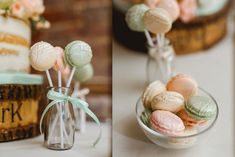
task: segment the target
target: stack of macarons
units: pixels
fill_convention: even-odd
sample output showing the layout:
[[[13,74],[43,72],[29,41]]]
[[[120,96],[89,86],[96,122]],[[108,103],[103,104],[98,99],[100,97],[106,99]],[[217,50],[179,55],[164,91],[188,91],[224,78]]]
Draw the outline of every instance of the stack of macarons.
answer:
[[[197,83],[191,76],[184,74],[178,74],[169,80],[166,85],[159,81],[152,82],[144,91],[142,97],[142,101],[146,111],[142,114],[141,119],[146,125],[157,132],[171,136],[183,136],[189,133],[189,129],[193,133],[195,133],[198,127],[206,124],[208,120],[212,118],[216,115],[217,109],[216,105],[212,99],[208,97],[198,95],[198,87]],[[148,115],[144,113],[148,111]]]

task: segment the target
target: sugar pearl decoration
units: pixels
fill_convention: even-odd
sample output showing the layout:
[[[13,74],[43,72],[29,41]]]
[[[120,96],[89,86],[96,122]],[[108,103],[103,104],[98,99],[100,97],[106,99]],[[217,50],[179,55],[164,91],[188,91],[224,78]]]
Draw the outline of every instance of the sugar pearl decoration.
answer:
[[[70,66],[78,68],[83,66],[89,63],[91,63],[90,62],[92,58],[92,51],[90,46],[85,42],[77,40],[70,43],[65,47],[65,58],[67,62]]]
[[[55,63],[58,56],[53,46],[50,44],[46,42],[40,41],[42,42],[35,43],[31,48],[29,56],[31,65],[33,68],[39,71],[45,71],[51,68]]]
[[[145,28],[143,19],[144,13],[150,8],[144,4],[137,4],[133,6],[127,11],[125,21],[126,19],[127,24],[130,29],[134,31],[142,32],[146,29]]]
[[[154,9],[149,9],[144,15],[144,22],[146,29],[155,34],[162,33],[164,34],[168,32],[171,28],[172,24],[172,20],[168,12],[165,10],[161,8],[152,8]]]
[[[83,82],[84,82],[92,78],[94,73],[93,68],[94,67],[90,64],[88,64],[80,68],[77,68],[74,75],[74,79],[82,83]]]

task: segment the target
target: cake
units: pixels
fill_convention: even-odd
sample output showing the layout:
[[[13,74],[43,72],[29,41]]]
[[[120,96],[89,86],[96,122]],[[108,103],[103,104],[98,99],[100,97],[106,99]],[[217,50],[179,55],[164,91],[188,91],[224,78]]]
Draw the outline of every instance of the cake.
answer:
[[[11,72],[9,71],[16,72],[24,72],[28,73],[30,70],[29,59],[28,55],[29,51],[29,47],[31,43],[31,27],[29,22],[26,22],[19,19],[17,19],[13,17],[8,17],[0,16],[0,68],[1,66],[0,71],[2,72],[6,71]]]
[[[39,135],[39,122],[43,104],[40,104],[43,93],[43,77],[39,75],[30,74],[29,51],[31,44],[31,29],[42,28],[48,28],[49,24],[41,15],[44,10],[43,0],[5,0],[0,2],[0,142],[22,139]]]
[[[217,43],[226,35],[227,23],[227,18],[230,6],[231,6],[232,0],[177,0],[180,8],[180,18],[174,22],[172,28],[170,32],[165,35],[169,38],[174,47],[177,54],[185,54],[197,52],[201,50],[207,49],[211,47]],[[143,33],[133,32],[128,28],[124,19],[125,17],[125,13],[131,5],[138,3],[144,3],[144,0],[114,0],[113,15],[114,36],[117,41],[134,50],[147,52],[145,35]]]

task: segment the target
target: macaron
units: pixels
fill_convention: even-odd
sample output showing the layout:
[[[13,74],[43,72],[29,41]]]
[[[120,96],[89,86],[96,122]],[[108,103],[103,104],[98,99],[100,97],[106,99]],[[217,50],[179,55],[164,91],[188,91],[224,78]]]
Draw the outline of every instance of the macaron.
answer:
[[[152,129],[158,132],[168,135],[172,136],[176,136],[180,135],[184,131],[185,127],[182,120],[176,115],[168,111],[158,110],[157,110],[153,112],[150,117],[150,124]]]
[[[151,111],[149,109],[145,109],[142,113],[140,117],[141,121],[147,126],[150,127],[149,120],[149,119],[151,115]]]
[[[173,22],[174,21],[180,16],[180,10],[178,2],[175,0],[160,0],[159,3],[157,3],[156,7],[164,9],[168,12]]]
[[[182,108],[184,104],[184,98],[180,93],[169,91],[165,91],[153,97],[151,104],[152,111],[153,110],[164,110],[169,111],[175,113],[182,109]]]
[[[51,68],[55,63],[58,57],[58,55],[54,47],[50,44],[46,42],[40,41],[42,42],[38,42],[33,45],[30,50],[29,57],[31,65],[33,68],[39,71],[45,71]]]
[[[94,73],[93,68],[94,67],[90,64],[88,64],[80,68],[77,68],[74,74],[74,79],[82,83],[83,82],[84,82],[92,78]]]
[[[180,110],[177,114],[183,121],[185,126],[192,127],[196,127],[202,125],[204,125],[206,122],[206,120],[198,120],[193,118],[189,116],[185,110],[186,109],[184,109]]]
[[[187,100],[192,96],[196,95],[198,90],[198,86],[196,81],[190,76],[185,74],[178,74],[170,79],[166,86],[167,90],[170,91],[174,91],[179,93],[183,95],[185,99],[186,100]]]
[[[189,116],[197,120],[208,120],[212,118],[216,115],[217,111],[217,107],[213,100],[208,97],[202,96],[194,96],[190,98],[189,99],[185,104],[185,110]]]
[[[70,66],[78,68],[83,66],[89,63],[90,63],[91,60],[93,55],[92,54],[92,50],[90,46],[90,45],[83,41],[77,40],[68,44],[65,48],[65,58],[67,62]]]
[[[170,15],[165,9],[159,8],[152,8],[145,12],[144,17],[144,24],[146,29],[155,34],[161,33],[165,34],[166,33],[171,29],[172,25],[172,19]]]
[[[161,81],[157,80],[157,81],[152,82],[144,91],[142,95],[142,101],[144,105],[145,108],[149,108],[149,109],[151,108],[151,104],[153,97],[165,91],[166,91],[166,87],[165,86]]]
[[[143,4],[137,4],[135,5],[134,5],[130,8],[128,10],[126,14],[126,15],[125,19],[129,28],[134,31],[143,32],[145,29],[143,18],[143,17],[145,13],[149,8],[147,5]]]

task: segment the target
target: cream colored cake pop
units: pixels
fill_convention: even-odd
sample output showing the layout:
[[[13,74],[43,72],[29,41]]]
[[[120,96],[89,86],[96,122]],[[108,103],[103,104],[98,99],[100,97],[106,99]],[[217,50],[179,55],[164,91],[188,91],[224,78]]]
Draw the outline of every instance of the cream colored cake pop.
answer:
[[[164,34],[168,32],[171,28],[172,24],[172,20],[168,12],[165,10],[161,8],[152,8],[154,9],[149,9],[149,10],[145,12],[144,18],[144,22],[146,29],[155,34],[159,34],[160,33]]]
[[[156,6],[156,7],[164,9],[168,12],[172,20],[173,21],[174,21],[178,18],[180,14],[180,10],[178,2],[175,0],[161,0]]]
[[[46,42],[40,41],[42,42],[35,43],[31,48],[30,55],[29,53],[30,62],[33,68],[39,71],[45,71],[51,68],[55,63],[57,59],[58,55],[55,50],[53,46],[50,44]]]

